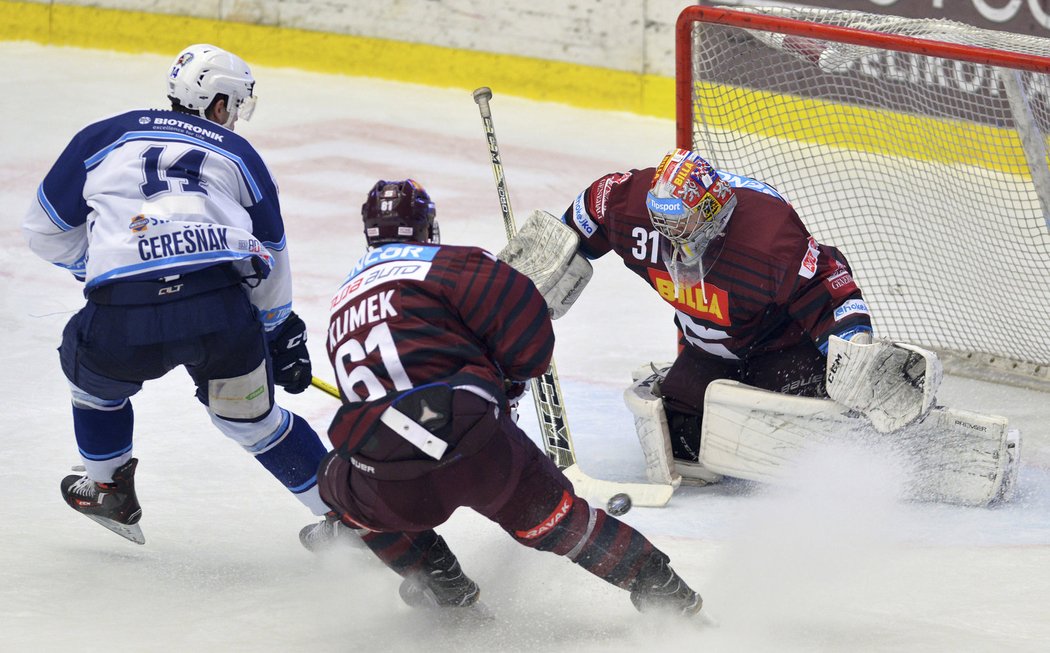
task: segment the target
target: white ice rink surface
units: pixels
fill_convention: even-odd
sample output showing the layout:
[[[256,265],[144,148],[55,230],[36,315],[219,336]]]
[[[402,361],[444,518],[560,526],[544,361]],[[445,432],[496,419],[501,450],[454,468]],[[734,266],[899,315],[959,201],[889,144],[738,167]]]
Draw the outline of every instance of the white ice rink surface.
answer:
[[[213,429],[181,370],[148,385],[134,399],[144,546],[133,545],[69,510],[59,495],[58,482],[77,460],[68,397],[56,352],[64,322],[83,304],[79,283],[36,257],[24,246],[18,226],[39,182],[72,134],[90,122],[131,108],[166,106],[164,76],[170,59],[0,42],[0,208],[0,343],[4,407],[0,414],[0,651],[273,651],[887,651],[1050,651],[1050,451],[1048,394],[948,376],[938,399],[947,405],[1006,415],[1026,438],[1017,500],[994,510],[899,502],[883,462],[837,452],[809,460],[795,491],[759,489],[740,483],[680,490],[666,509],[635,509],[624,517],[670,554],[675,567],[702,595],[719,628],[649,620],[634,612],[626,594],[560,558],[519,547],[493,524],[462,510],[440,529],[498,617],[481,628],[458,627],[402,608],[396,595],[397,577],[359,550],[315,557],[299,547],[296,531],[313,518],[252,459]],[[481,122],[470,92],[255,67],[259,105],[254,121],[237,125],[264,155],[280,184],[295,275],[296,309],[308,323],[316,374],[331,379],[322,347],[327,299],[364,248],[359,211],[366,192],[378,178],[415,177],[435,198],[444,241],[499,249],[504,237]],[[557,324],[557,360],[581,465],[591,476],[642,481],[643,462],[621,394],[635,365],[673,356],[672,314],[643,283],[610,257],[596,263],[595,279],[571,313]],[[496,89],[492,107],[513,204],[520,222],[535,207],[560,213],[586,184],[606,172],[655,164],[673,142],[672,122],[513,99]],[[324,431],[333,412],[334,400],[313,389],[295,397],[279,391],[279,401]],[[535,417],[526,409],[522,424],[535,434]]]

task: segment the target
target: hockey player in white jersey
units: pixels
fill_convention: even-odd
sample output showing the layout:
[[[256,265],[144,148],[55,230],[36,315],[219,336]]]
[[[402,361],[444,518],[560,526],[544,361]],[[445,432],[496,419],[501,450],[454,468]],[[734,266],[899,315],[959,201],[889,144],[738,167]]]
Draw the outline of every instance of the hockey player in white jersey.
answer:
[[[312,376],[304,323],[292,310],[291,275],[277,188],[266,165],[252,146],[232,130],[238,119],[249,120],[255,105],[254,78],[243,59],[212,45],[198,44],[183,50],[168,70],[167,84],[172,110],[135,110],[90,124],[75,136],[44,178],[22,225],[30,249],[83,282],[87,304],[66,324],[59,352],[62,368],[71,388],[74,432],[86,475],[69,475],[60,483],[63,497],[71,507],[133,542],[144,543],[134,482],[137,459],[132,456],[133,416],[131,398],[147,382],[183,365],[196,385],[196,394],[219,430],[242,446],[317,516],[328,512],[316,489],[316,470],[327,449],[304,419],[275,404],[275,383],[296,394],[309,386]]]

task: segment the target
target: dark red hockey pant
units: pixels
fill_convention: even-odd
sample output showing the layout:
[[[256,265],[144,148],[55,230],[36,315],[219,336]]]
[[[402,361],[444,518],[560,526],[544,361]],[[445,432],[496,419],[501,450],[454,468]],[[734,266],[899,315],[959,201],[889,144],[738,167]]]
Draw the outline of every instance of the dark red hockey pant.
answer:
[[[356,457],[353,464],[333,453],[322,463],[319,482],[322,498],[342,516],[344,523],[361,525],[371,530],[363,539],[386,564],[403,576],[413,572],[437,537],[433,529],[446,521],[457,507],[469,507],[497,523],[515,539],[526,546],[563,555],[604,580],[630,590],[640,568],[656,549],[641,533],[576,496],[569,480],[506,414],[497,416],[492,404],[465,391],[457,391],[450,440],[455,443],[439,461],[423,463],[424,473],[418,473],[425,458],[421,452],[404,460],[409,450],[399,444],[385,448],[387,461]],[[395,433],[384,429],[373,437],[401,439]]]
[[[812,343],[806,342],[784,350],[756,355],[738,361],[715,358],[691,346],[684,347],[661,385],[665,406],[670,411],[702,417],[705,393],[709,384],[716,379],[732,379],[758,388],[800,396],[827,397],[824,378],[827,358]]]

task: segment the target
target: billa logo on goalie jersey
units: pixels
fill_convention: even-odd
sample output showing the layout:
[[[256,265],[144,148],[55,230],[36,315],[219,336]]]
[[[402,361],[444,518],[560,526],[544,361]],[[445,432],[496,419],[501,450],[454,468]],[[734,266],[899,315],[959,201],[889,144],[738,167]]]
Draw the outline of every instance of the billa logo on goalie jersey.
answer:
[[[649,268],[648,273],[650,282],[664,300],[686,315],[727,327],[731,324],[729,312],[729,299],[728,292],[710,283],[676,287],[668,272]],[[706,297],[701,291],[706,291]]]

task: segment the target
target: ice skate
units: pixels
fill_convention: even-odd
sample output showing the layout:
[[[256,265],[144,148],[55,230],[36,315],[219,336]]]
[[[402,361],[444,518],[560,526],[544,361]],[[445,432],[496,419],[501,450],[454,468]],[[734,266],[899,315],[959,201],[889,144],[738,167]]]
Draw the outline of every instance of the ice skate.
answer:
[[[702,598],[687,585],[669,565],[669,560],[665,555],[656,553],[650,558],[640,572],[630,596],[632,603],[642,613],[661,612],[691,616],[696,615],[702,607]]]
[[[357,548],[365,547],[358,531],[343,524],[334,512],[328,512],[320,522],[310,524],[302,528],[299,533],[299,538],[303,547],[312,552],[316,553],[344,546],[351,546]]]
[[[421,569],[404,578],[399,588],[399,595],[406,604],[413,608],[447,610],[451,613],[472,618],[489,619],[493,617],[491,611],[479,601],[480,590],[477,584],[464,574],[460,565],[454,554],[449,549],[441,537],[424,558]]]
[[[134,485],[134,475],[138,460],[133,458],[114,472],[112,482],[104,483],[94,481],[85,475],[70,475],[64,478],[60,485],[63,497],[70,507],[110,530],[137,544],[144,544],[145,540],[138,522],[141,517],[141,508],[136,495]]]

